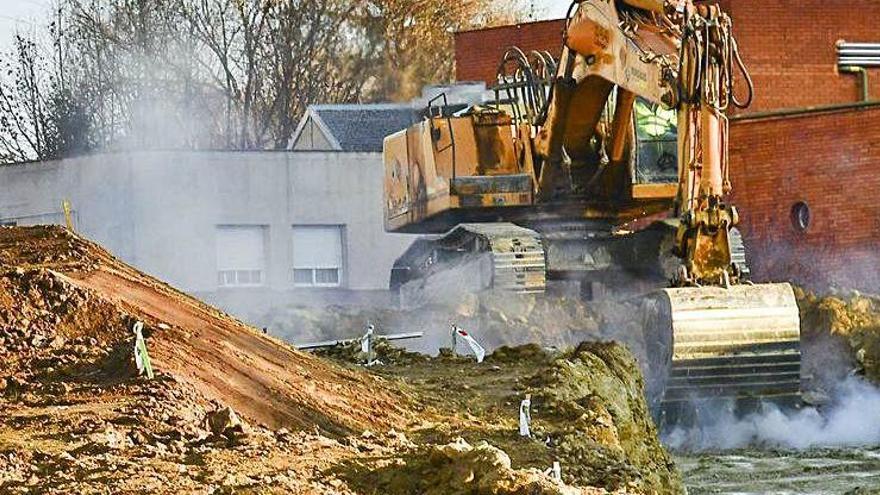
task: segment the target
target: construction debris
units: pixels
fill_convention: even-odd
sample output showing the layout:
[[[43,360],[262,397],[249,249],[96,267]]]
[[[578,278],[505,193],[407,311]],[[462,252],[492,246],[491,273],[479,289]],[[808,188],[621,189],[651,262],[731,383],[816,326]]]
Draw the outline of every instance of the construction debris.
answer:
[[[361,342],[363,338],[359,339],[341,339],[295,345],[298,350],[311,350],[315,349],[339,346],[344,346],[356,341]],[[383,335],[374,335],[375,340],[394,341],[416,339],[423,337],[423,332],[409,332],[411,333],[406,333]]]
[[[529,425],[531,420],[530,410],[531,406],[531,395],[526,393],[526,397],[521,401],[519,409],[519,435],[527,438],[531,436]]]
[[[473,336],[463,329],[454,324],[452,326],[452,346],[451,348],[453,352],[458,352],[458,339],[461,338],[475,356],[477,363],[482,363],[485,357],[486,352],[483,346],[479,344]]]
[[[145,373],[148,379],[153,379],[154,375],[151,363],[142,331],[143,329],[143,322],[137,321],[134,326],[135,339],[134,352],[135,363],[139,376]]]

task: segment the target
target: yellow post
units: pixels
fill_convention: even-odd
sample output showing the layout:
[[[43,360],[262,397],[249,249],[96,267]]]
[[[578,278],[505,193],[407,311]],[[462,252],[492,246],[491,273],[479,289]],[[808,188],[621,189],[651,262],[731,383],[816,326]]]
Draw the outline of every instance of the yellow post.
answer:
[[[62,202],[62,207],[64,214],[67,229],[73,232],[74,230],[72,218],[71,213],[72,210],[70,201],[65,198]]]

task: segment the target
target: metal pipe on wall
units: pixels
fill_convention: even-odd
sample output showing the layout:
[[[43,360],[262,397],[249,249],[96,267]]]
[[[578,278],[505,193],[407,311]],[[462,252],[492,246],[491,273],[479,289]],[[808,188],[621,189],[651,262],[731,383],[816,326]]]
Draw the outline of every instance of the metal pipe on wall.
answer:
[[[856,67],[880,67],[880,43],[854,42],[848,42],[841,40],[836,43],[838,59],[838,66],[843,70],[845,66]]]
[[[880,58],[873,59],[865,58],[840,58],[838,61],[838,66],[865,66],[876,67],[880,66]]]
[[[841,73],[848,73],[860,75],[861,95],[861,101],[865,102],[870,101],[869,90],[869,82],[867,69],[863,67],[851,66],[843,66],[839,69]]]
[[[838,56],[866,56],[871,57],[876,56],[880,56],[880,48],[875,49],[838,49]]]
[[[880,49],[880,43],[867,43],[851,42],[839,41],[837,44],[838,49]]]

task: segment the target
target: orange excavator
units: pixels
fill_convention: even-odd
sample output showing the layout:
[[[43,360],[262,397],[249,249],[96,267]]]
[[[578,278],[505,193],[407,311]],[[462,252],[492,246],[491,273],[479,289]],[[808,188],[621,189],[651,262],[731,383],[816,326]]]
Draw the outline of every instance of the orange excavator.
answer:
[[[569,10],[559,60],[544,52],[507,51],[500,66],[492,100],[465,107],[446,104],[443,94],[429,103],[422,121],[385,139],[385,225],[390,232],[423,234],[394,265],[390,284],[409,300],[431,299],[431,290],[452,279],[465,280],[467,289],[536,293],[577,288],[584,297],[636,298],[640,309],[630,317],[645,322],[639,356],[652,399],[669,405],[702,397],[798,399],[800,387],[799,316],[792,288],[787,284],[750,284],[743,243],[735,228],[739,213],[728,201],[731,185],[728,175],[728,107],[748,107],[753,95],[753,85],[739,54],[730,19],[719,7],[689,0],[577,0]],[[737,96],[733,79],[743,82]]]

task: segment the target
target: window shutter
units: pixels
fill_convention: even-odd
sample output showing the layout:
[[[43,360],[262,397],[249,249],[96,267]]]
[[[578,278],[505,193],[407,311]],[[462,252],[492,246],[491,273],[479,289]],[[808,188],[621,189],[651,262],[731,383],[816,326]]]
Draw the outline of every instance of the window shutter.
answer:
[[[260,226],[222,226],[217,228],[217,255],[218,271],[262,271],[265,267],[265,235],[264,228]]]

